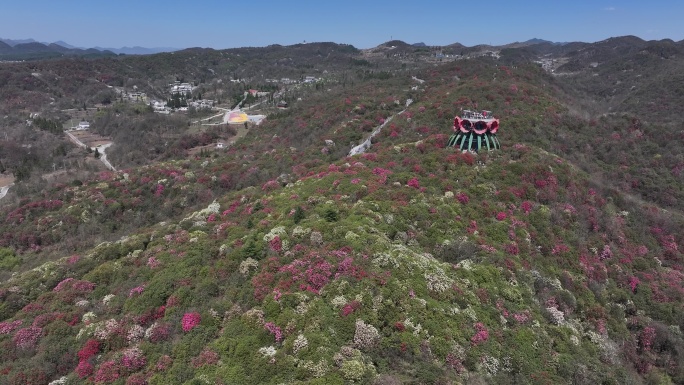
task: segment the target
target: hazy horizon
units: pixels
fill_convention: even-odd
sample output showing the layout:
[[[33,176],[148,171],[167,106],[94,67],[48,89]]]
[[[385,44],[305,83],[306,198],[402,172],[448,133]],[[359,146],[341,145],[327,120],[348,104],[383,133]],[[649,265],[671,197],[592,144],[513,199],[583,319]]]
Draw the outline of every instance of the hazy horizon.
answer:
[[[684,12],[684,4],[661,0],[645,3],[630,1],[599,3],[584,1],[559,4],[537,0],[520,5],[501,0],[489,1],[486,6],[460,5],[441,0],[428,3],[402,2],[382,0],[370,4],[356,0],[338,4],[303,1],[297,2],[281,2],[266,0],[251,4],[242,3],[228,4],[215,0],[187,3],[173,0],[140,2],[125,0],[115,3],[100,3],[77,0],[61,3],[44,0],[37,0],[31,3],[15,2],[4,5],[0,18],[0,37],[15,40],[30,38],[46,42],[63,41],[76,47],[173,47],[177,48],[200,47],[219,49],[276,44],[289,45],[305,42],[319,42],[328,41],[353,45],[358,48],[370,48],[392,39],[438,46],[460,43],[469,46],[481,44],[501,45],[537,38],[557,42],[596,42],[611,37],[633,35],[646,40],[671,39],[677,41],[684,39],[684,26],[679,19]]]

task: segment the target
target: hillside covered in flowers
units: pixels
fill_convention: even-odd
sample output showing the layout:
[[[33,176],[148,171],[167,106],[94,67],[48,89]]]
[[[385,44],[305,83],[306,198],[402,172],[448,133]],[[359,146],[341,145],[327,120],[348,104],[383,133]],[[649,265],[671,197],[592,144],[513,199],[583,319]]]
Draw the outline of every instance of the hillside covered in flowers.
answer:
[[[2,209],[0,228],[0,384],[485,384],[675,384],[684,382],[684,262],[682,238],[680,155],[676,150],[661,154],[659,144],[677,135],[675,130],[628,115],[582,119],[570,111],[566,87],[534,66],[502,67],[487,58],[435,67],[412,76],[397,75],[386,79],[369,78],[352,87],[315,95],[253,129],[225,153],[163,162],[119,172],[104,172],[79,184],[61,185]],[[454,116],[463,108],[487,108],[501,118],[501,150],[471,154],[446,146]],[[348,143],[357,141],[385,122],[368,152],[348,157]]]

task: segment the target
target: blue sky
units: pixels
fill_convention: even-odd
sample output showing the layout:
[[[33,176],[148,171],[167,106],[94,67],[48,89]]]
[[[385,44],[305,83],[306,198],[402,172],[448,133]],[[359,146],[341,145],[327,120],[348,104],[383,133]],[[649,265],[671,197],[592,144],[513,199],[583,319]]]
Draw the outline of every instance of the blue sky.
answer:
[[[0,37],[12,39],[32,38],[45,42],[64,41],[75,46],[90,47],[96,46],[118,48],[123,46],[166,47],[196,47],[227,48],[276,44],[289,45],[303,42],[326,41],[351,44],[358,48],[370,48],[392,39],[402,40],[408,43],[424,42],[429,45],[446,45],[458,42],[467,46],[482,44],[498,45],[537,38],[559,42],[572,41],[593,42],[616,36],[634,35],[646,40],[672,39],[676,41],[684,40],[684,0],[659,0],[641,1],[625,0],[525,1],[523,6],[514,0],[466,1],[345,0],[341,1],[319,0],[252,0],[248,1],[212,0],[185,1],[131,0],[100,1],[64,0],[0,0]]]

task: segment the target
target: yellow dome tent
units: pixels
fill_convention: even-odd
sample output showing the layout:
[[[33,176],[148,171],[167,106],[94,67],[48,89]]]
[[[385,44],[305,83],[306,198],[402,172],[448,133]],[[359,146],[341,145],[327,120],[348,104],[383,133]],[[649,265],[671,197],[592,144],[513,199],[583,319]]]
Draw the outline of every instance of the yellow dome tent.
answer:
[[[241,111],[231,111],[229,114],[228,119],[228,123],[231,124],[240,124],[248,121],[248,115]]]

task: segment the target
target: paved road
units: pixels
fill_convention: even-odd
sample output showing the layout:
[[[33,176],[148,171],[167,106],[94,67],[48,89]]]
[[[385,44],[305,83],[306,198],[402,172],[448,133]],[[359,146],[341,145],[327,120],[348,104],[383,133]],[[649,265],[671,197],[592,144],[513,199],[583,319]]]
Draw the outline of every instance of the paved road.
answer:
[[[10,185],[6,186],[0,187],[0,199],[1,199],[6,196],[7,193],[9,189],[12,185]]]

